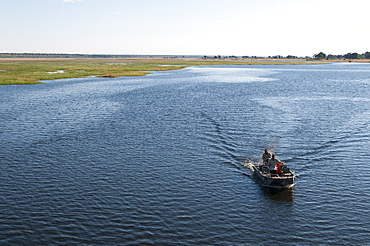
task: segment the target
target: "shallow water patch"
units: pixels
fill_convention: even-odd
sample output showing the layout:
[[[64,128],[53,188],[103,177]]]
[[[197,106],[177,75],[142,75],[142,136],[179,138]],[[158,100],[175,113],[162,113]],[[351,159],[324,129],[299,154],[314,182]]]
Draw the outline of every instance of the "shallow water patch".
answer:
[[[52,74],[65,73],[65,71],[63,70],[57,70],[59,71],[51,72],[47,72],[45,73]]]

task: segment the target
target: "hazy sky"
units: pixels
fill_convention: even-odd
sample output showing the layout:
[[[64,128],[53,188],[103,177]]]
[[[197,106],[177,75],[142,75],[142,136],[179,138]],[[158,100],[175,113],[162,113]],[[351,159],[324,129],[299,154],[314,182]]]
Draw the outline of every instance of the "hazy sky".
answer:
[[[327,54],[344,54],[350,52],[363,53],[370,50],[369,0],[1,0],[0,6],[1,10],[0,21],[1,25],[0,52],[69,53],[102,54],[202,55],[254,55],[261,56],[284,55],[311,56],[321,51]]]

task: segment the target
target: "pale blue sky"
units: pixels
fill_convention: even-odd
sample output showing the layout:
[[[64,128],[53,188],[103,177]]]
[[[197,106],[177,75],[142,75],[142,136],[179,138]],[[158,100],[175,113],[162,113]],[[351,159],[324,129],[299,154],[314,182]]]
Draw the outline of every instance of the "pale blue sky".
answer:
[[[370,5],[370,0],[195,0],[1,0],[0,6],[1,10],[0,20],[2,28],[0,43],[0,52],[70,53],[101,54],[140,54],[163,55],[254,55],[261,56],[284,55],[311,56],[322,51],[328,54],[344,54],[350,52],[363,53],[370,50],[370,37],[368,12]]]

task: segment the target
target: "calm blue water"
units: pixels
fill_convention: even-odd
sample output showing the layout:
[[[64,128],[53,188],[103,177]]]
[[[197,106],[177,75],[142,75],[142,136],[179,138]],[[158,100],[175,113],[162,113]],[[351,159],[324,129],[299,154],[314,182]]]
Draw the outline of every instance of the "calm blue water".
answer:
[[[0,245],[7,245],[270,245],[370,245],[370,210],[369,205],[370,183],[369,155],[370,141],[370,64],[340,64],[297,66],[202,66],[167,72],[157,72],[144,77],[104,79],[92,78],[58,80],[36,85],[0,86]],[[244,165],[251,161],[258,161],[263,148],[270,148],[299,175],[296,186],[291,190],[275,194],[261,188]]]

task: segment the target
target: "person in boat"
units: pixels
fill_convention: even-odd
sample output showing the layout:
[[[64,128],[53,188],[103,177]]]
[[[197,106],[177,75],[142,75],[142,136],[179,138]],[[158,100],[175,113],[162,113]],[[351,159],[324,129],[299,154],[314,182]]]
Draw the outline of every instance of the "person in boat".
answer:
[[[264,164],[267,164],[268,160],[269,159],[273,156],[272,155],[268,150],[269,149],[265,149],[263,154],[262,155],[262,159]]]
[[[276,170],[276,165],[279,164],[283,164],[280,160],[275,157],[275,154],[272,154],[272,157],[269,159],[268,160],[267,165],[269,166],[270,170]]]
[[[282,167],[285,165],[283,163],[279,163],[276,165],[277,173],[279,176],[280,176],[284,174],[283,169],[282,171]]]

